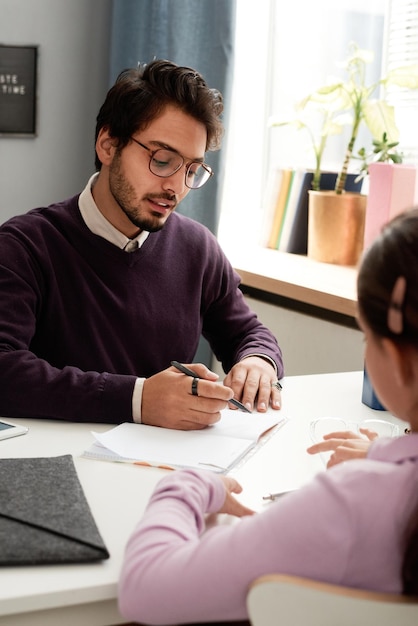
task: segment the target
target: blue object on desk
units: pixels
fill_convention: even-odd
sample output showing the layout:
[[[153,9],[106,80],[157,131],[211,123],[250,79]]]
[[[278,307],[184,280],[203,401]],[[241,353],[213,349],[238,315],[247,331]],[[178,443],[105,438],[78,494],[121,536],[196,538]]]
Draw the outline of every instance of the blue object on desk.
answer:
[[[363,384],[362,395],[362,402],[366,405],[373,409],[378,410],[386,410],[384,406],[380,402],[374,391],[367,373],[366,369],[364,368]]]

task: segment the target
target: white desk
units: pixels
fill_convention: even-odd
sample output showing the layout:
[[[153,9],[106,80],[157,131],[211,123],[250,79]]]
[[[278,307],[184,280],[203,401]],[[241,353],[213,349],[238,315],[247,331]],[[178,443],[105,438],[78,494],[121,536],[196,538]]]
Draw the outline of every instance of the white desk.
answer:
[[[97,524],[111,555],[110,559],[97,564],[19,567],[0,567],[0,626],[74,626],[106,626],[123,623],[116,604],[117,582],[125,543],[136,522],[140,518],[154,485],[165,474],[164,470],[88,460],[79,457],[92,441],[90,430],[103,431],[109,429],[110,425],[75,424],[51,421],[22,419],[15,421],[30,427],[29,434],[0,442],[0,457],[31,457],[73,454],[78,474]],[[372,410],[361,404],[362,372],[290,377],[283,381],[283,412],[290,417],[289,422],[269,439],[253,454],[233,472],[243,485],[244,491],[240,498],[250,506],[257,509],[267,506],[262,500],[262,495],[300,486],[324,467],[320,458],[307,455],[305,450],[309,443],[309,422],[317,417],[334,415],[349,419],[382,418],[389,419],[388,414]],[[227,523],[233,523],[230,518],[223,519]]]

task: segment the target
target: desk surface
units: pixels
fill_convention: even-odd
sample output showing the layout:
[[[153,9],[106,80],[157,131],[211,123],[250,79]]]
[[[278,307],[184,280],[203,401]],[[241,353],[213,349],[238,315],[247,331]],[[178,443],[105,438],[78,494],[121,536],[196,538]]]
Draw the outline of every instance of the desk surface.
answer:
[[[101,626],[124,623],[117,610],[116,595],[119,572],[126,540],[143,512],[154,485],[165,474],[164,470],[83,459],[79,457],[93,440],[91,430],[103,432],[109,429],[109,425],[76,424],[43,420],[12,420],[27,425],[30,429],[28,434],[12,439],[0,441],[0,457],[30,457],[72,454],[80,480],[100,531],[111,555],[109,560],[96,564],[0,568],[0,625],[15,626],[64,626],[75,623]],[[298,487],[324,468],[321,458],[307,455],[305,451],[309,443],[309,424],[312,419],[324,416],[337,416],[349,419],[389,418],[388,414],[372,410],[361,403],[362,372],[288,377],[283,384],[283,413],[291,419],[232,472],[245,487],[240,499],[259,511],[266,505],[261,498],[265,494]],[[236,523],[233,519],[225,517],[219,522]]]

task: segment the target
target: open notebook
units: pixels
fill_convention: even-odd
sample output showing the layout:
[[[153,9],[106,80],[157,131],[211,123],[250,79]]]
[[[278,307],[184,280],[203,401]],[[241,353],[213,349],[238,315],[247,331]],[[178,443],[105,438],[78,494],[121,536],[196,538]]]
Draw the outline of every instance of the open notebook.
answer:
[[[281,412],[271,410],[265,414],[245,414],[237,410],[225,409],[219,422],[202,430],[186,431],[168,429],[140,424],[124,423],[104,433],[93,432],[96,441],[81,455],[87,458],[120,462],[128,462],[172,469],[179,468],[206,469],[221,473],[226,472],[238,463],[258,442],[261,436],[272,428],[281,426],[287,421]]]

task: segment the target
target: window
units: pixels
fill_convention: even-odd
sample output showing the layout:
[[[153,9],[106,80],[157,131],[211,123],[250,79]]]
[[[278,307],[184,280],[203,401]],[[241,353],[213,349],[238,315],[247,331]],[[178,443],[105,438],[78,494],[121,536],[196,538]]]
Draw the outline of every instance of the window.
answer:
[[[385,59],[385,66],[387,70],[400,65],[418,64],[418,4],[416,0],[391,0],[388,10],[386,34]],[[395,106],[397,123],[400,131],[401,144],[405,162],[418,164],[418,127],[417,123],[418,101],[418,90],[398,90],[387,91],[387,99]]]
[[[324,83],[328,76],[338,74],[337,62],[345,59],[350,41],[356,41],[360,47],[375,51],[375,63],[370,68],[370,81],[377,80],[390,66],[418,62],[418,8],[416,0],[368,0],[341,0],[337,3],[333,0],[292,0],[291,4],[274,1],[255,3],[251,0],[238,0],[237,9],[236,50],[232,110],[226,136],[227,160],[219,237],[229,237],[231,232],[236,232],[241,241],[255,242],[261,228],[263,195],[270,167],[313,167],[313,157],[305,134],[292,128],[272,128],[267,125],[271,114],[285,116],[293,112],[295,104],[314,88]],[[417,125],[411,122],[413,110],[418,109],[418,90],[407,94],[389,94],[398,109],[402,97],[402,113],[397,120],[401,133],[401,148],[412,159],[418,159],[418,136],[411,139],[414,146],[402,144],[402,137],[412,138],[411,128],[418,134]],[[324,156],[323,166],[332,169],[339,167],[347,137],[339,136],[328,142],[327,151]],[[370,143],[368,131],[364,128],[356,144],[356,150]]]

